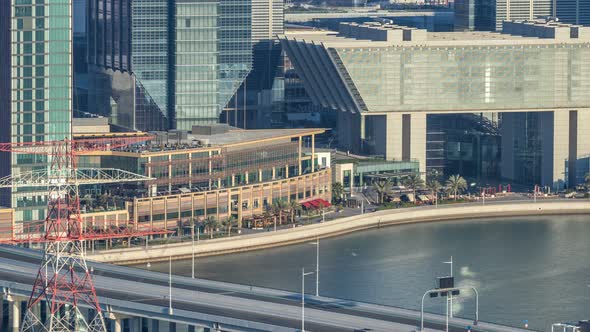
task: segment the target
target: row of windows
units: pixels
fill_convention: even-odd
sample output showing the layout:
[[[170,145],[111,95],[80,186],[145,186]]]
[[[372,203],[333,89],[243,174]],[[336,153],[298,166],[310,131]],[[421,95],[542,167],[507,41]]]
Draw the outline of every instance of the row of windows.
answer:
[[[194,15],[204,15],[217,16],[218,14],[217,6],[214,2],[213,4],[177,4],[177,14],[179,17],[183,16]]]
[[[184,83],[184,81],[177,81],[176,88],[176,93],[180,94],[187,93],[199,93],[214,92],[218,90],[218,85],[216,80],[206,81],[198,80],[200,81],[192,81],[188,83]]]
[[[61,99],[45,100],[37,100],[32,99],[28,100],[13,100],[12,111],[14,114],[31,112],[34,113],[40,113],[38,112],[46,113],[49,109],[54,110],[58,110],[62,109],[64,110],[69,109],[70,98],[62,98]],[[36,107],[33,109],[33,105]]]
[[[194,106],[210,104],[217,104],[217,98],[216,93],[209,93],[203,94],[198,95],[194,94],[187,94],[189,95],[180,94],[176,96],[176,101],[178,106],[186,105],[184,106],[192,105]],[[198,115],[198,109],[197,112]]]
[[[35,72],[35,76],[44,76],[45,70],[47,68],[50,76],[56,75],[57,76],[69,76],[71,68],[69,66],[55,65],[42,65],[44,66],[28,67],[17,67],[15,71],[16,71],[15,75],[14,75],[16,79],[22,78],[33,77],[33,67]]]
[[[67,3],[57,4],[58,3],[54,4],[34,6],[15,6],[14,11],[14,15],[17,17],[45,16],[47,12],[49,17],[62,16],[66,18],[70,17],[70,10],[71,4]],[[33,12],[33,7],[35,9]]]
[[[71,49],[71,43],[68,41],[50,41],[52,42],[40,43],[13,43],[14,55],[35,55],[45,53],[45,44],[49,45],[48,46],[48,54],[63,54],[70,55]],[[33,44],[35,47],[35,52],[33,52]]]

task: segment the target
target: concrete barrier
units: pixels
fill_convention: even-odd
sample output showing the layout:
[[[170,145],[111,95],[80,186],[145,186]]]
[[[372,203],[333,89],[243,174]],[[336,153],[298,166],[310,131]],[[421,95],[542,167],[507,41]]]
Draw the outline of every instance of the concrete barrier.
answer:
[[[301,227],[280,230],[276,232],[268,232],[210,240],[201,240],[195,247],[195,256],[199,257],[235,253],[300,243],[319,238],[331,237],[366,229],[391,225],[450,220],[495,217],[530,216],[578,214],[590,214],[590,201],[562,200],[563,201],[517,202],[492,202],[482,205],[473,203],[469,204],[444,205],[437,208],[430,206],[380,211]],[[88,259],[101,262],[120,264],[135,264],[168,260],[171,255],[175,259],[186,259],[192,257],[192,247],[191,242],[152,246],[146,249],[140,247],[102,251],[87,255]]]

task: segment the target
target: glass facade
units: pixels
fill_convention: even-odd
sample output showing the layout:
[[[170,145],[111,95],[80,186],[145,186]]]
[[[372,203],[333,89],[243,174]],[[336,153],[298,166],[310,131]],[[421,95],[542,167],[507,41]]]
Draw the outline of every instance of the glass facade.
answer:
[[[131,5],[131,69],[141,88],[142,92],[146,95],[145,99],[153,101],[163,114],[167,113],[169,99],[168,95],[169,85],[168,51],[169,43],[168,19],[169,13],[168,0],[132,0]]]
[[[560,19],[559,20],[566,23],[584,25],[590,25],[590,2],[583,0],[557,0],[557,12],[556,16]]]
[[[248,74],[251,69],[252,63],[252,49],[251,26],[252,15],[251,8],[251,0],[220,0],[219,5],[219,43],[218,47],[219,53],[219,103],[220,111],[227,105]]]
[[[194,124],[216,123],[219,116],[218,91],[220,86],[218,69],[219,67],[218,58],[218,25],[219,7],[216,2],[177,1],[176,8],[176,37],[175,68],[176,102],[173,122],[176,121],[176,128],[190,130]]]
[[[454,19],[455,31],[468,31],[472,30],[485,31],[492,31],[496,29],[496,3],[488,0],[456,0],[455,3]]]
[[[590,55],[590,46],[586,44],[551,44],[543,45],[444,47],[396,47],[363,49],[355,48],[340,48],[336,50],[362,99],[370,111],[426,111],[449,110],[505,110],[545,108],[583,107],[590,102],[590,64],[587,60]]]
[[[72,86],[72,0],[2,0],[2,28],[2,34],[11,34],[2,38],[4,47],[0,52],[6,52],[2,58],[2,72],[10,71],[10,85],[2,85],[0,93],[4,101],[9,103],[8,108],[2,109],[3,116],[0,131],[4,132],[2,141],[19,142],[39,142],[71,138]],[[43,219],[45,207],[44,193],[21,189],[13,189],[12,198],[10,204],[17,209],[15,216],[16,220],[34,220]],[[10,158],[10,167],[2,166],[3,175],[47,168],[47,157],[21,154],[13,154]],[[10,200],[3,197],[3,203]],[[6,56],[10,57],[8,64]]]
[[[192,125],[218,122],[220,114],[249,72],[252,64],[251,17],[250,0],[215,0],[209,1],[177,0],[95,0],[90,3],[89,33],[92,37],[89,46],[89,61],[95,66],[91,80],[94,84],[89,94],[89,101],[95,94],[96,102],[89,102],[90,112],[110,116],[113,122],[122,126],[142,130],[191,129]],[[127,80],[134,80],[135,89],[127,89]],[[116,76],[119,71],[130,77],[126,80]],[[132,112],[131,123],[122,117]],[[120,57],[119,66],[112,58]],[[130,99],[134,100],[133,104],[127,103]],[[130,58],[130,63],[123,62]]]
[[[505,20],[532,20],[552,16],[553,6],[553,0],[493,0],[455,0],[455,31],[473,30],[488,31],[502,31],[502,22]],[[577,0],[558,0],[558,7],[560,2],[575,1]]]

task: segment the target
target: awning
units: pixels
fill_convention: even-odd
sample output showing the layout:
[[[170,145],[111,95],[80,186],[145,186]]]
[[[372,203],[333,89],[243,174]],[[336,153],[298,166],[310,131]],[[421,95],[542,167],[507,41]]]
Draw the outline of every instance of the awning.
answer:
[[[309,209],[310,208],[318,209],[323,207],[327,207],[331,206],[331,203],[326,200],[322,199],[316,199],[301,203],[303,206]]]

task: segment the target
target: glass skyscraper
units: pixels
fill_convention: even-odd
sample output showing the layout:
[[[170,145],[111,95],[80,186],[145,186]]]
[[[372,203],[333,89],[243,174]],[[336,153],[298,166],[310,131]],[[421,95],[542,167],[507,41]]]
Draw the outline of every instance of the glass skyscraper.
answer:
[[[71,137],[72,85],[72,0],[1,0],[0,8],[0,142],[40,142],[52,140],[59,140]],[[15,220],[36,220],[45,218],[45,197],[43,192],[34,192],[14,188],[0,193],[0,205],[7,205],[16,209]],[[47,168],[47,157],[34,155],[4,153],[0,158],[0,176]]]
[[[590,25],[590,1],[584,0],[556,0],[555,6],[556,14],[560,21],[571,24]]]
[[[503,20],[531,20],[551,16],[553,12],[553,0],[497,0],[493,1],[489,0],[456,0],[454,5],[455,7],[455,31],[475,30],[480,31],[501,31]],[[558,2],[564,0],[557,0]]]
[[[251,0],[222,0],[204,1],[182,0],[92,0],[89,7],[89,62],[91,66],[89,97],[89,111],[111,117],[111,122],[127,128],[143,130],[191,129],[194,124],[217,123],[221,112],[244,80],[252,65],[251,18]],[[131,60],[123,66],[119,66],[108,59],[113,54]],[[130,40],[123,40],[123,34],[130,36]]]

